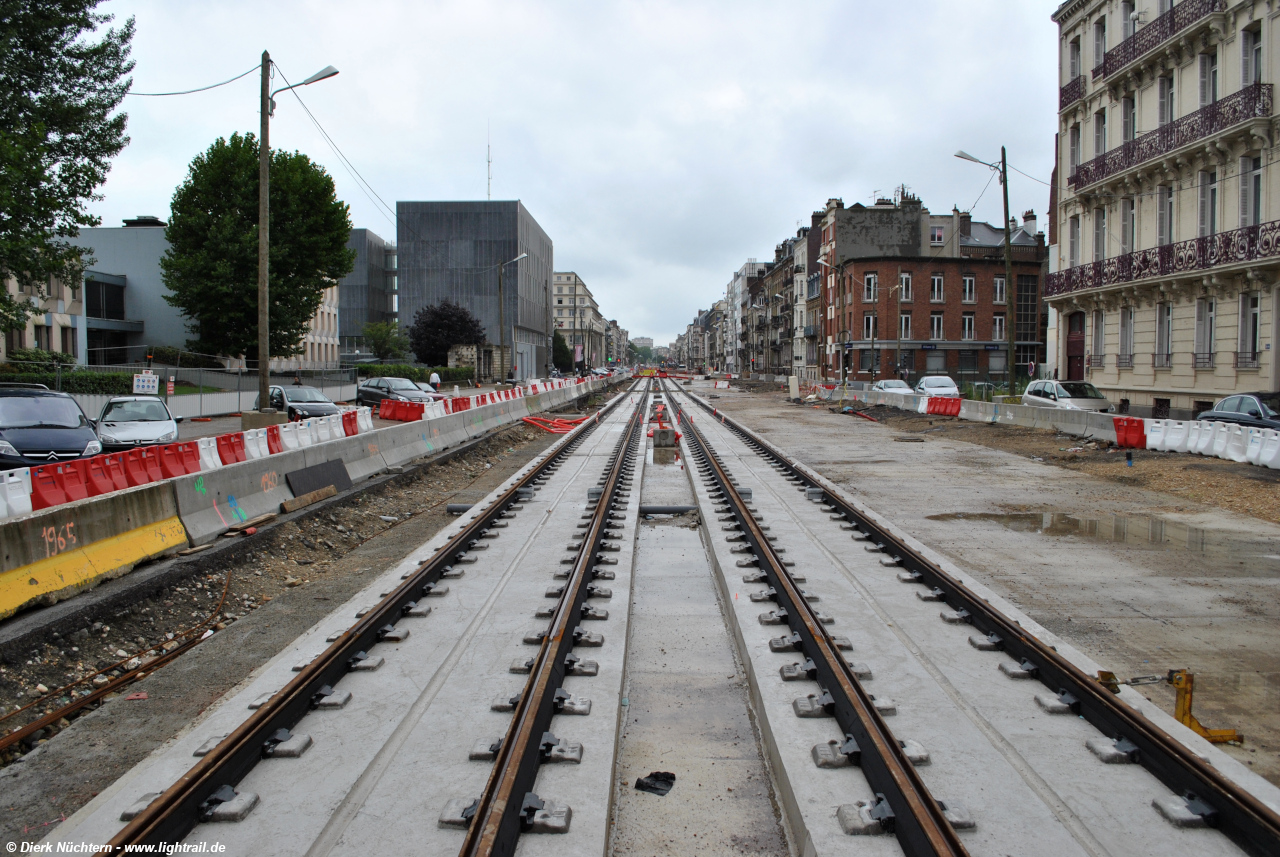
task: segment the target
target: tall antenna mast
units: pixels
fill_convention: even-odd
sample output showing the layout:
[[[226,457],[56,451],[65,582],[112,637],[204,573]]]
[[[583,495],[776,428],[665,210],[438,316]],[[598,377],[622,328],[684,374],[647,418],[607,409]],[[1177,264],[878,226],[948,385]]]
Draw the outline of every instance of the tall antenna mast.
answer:
[[[487,199],[491,200],[492,176],[492,165],[491,148],[489,128],[489,124],[487,121],[486,128],[487,158]]]

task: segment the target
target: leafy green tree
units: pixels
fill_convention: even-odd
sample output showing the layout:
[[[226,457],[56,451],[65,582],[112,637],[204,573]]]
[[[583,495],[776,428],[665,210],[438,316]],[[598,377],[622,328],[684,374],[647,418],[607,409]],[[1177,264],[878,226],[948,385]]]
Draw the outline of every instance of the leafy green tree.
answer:
[[[573,353],[566,341],[560,332],[557,329],[554,333],[553,344],[553,365],[562,372],[571,372],[573,369]]]
[[[109,171],[109,162],[127,143],[125,114],[116,112],[131,84],[130,44],[135,30],[132,17],[119,28],[97,29],[113,20],[113,16],[93,11],[99,0],[0,0],[0,277],[7,275],[36,293],[44,294],[51,276],[78,288],[84,267],[93,260],[66,239],[78,236],[80,227],[97,225],[100,221],[85,210]],[[15,298],[0,288],[0,330],[23,327],[36,307],[25,298]]]
[[[409,339],[393,322],[371,322],[364,325],[363,332],[365,343],[379,362],[386,362],[401,358],[409,348]]]
[[[409,331],[410,346],[419,362],[428,365],[444,365],[447,361],[449,349],[455,345],[479,345],[485,341],[486,336],[484,327],[480,320],[465,307],[445,299],[440,304],[424,307],[418,310]]]
[[[233,134],[229,140],[220,138],[192,162],[187,177],[174,193],[166,236],[170,246],[161,261],[162,277],[168,292],[164,299],[182,312],[195,339],[189,346],[194,351],[257,358],[258,196],[258,142],[253,134]],[[325,291],[353,269],[355,253],[346,247],[351,228],[348,206],[336,198],[333,181],[326,171],[300,152],[271,152],[269,279],[271,356],[296,355]]]

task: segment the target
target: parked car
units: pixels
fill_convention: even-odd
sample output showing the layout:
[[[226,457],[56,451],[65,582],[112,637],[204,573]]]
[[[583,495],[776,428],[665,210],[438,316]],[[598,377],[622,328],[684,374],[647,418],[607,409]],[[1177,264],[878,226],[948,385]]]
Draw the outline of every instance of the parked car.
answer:
[[[357,390],[356,397],[357,406],[366,406],[377,408],[382,400],[388,398],[396,400],[419,402],[430,402],[440,396],[422,391],[414,382],[404,378],[386,377],[368,378]]]
[[[1110,413],[1115,408],[1090,382],[1041,380],[1030,383],[1022,396],[1022,404],[1031,406]]]
[[[270,406],[278,412],[286,412],[288,420],[295,421],[315,417],[329,416],[340,413],[341,409],[319,390],[310,386],[287,386],[273,385],[269,387]],[[259,407],[255,399],[255,410]]]
[[[102,446],[92,423],[85,415],[76,401],[68,394],[48,390],[40,385],[2,384],[0,388],[0,470],[37,466],[99,454]]]
[[[1197,415],[1196,419],[1201,420],[1229,422],[1252,428],[1266,428],[1280,430],[1280,392],[1257,392],[1226,397],[1216,403],[1212,409]]]
[[[438,389],[434,388],[427,382],[415,382],[416,386],[433,400],[440,400],[448,397],[444,394],[440,393]]]
[[[894,379],[878,380],[871,388],[872,391],[880,392],[911,393],[912,389],[905,381]]]
[[[98,437],[105,451],[118,451],[135,447],[175,442],[178,437],[178,424],[182,418],[174,418],[163,400],[155,396],[120,396],[111,398],[104,407],[99,417],[97,425]]]
[[[933,397],[962,398],[959,389],[953,380],[946,376],[925,376],[919,381],[914,389],[915,394]]]

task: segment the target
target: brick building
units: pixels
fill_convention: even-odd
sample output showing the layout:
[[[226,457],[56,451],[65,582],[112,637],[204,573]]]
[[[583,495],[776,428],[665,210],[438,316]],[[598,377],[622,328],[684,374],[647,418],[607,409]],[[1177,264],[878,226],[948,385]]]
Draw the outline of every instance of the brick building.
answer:
[[[1006,378],[1010,290],[1005,281],[1003,228],[972,220],[968,214],[953,210],[952,215],[932,215],[918,200],[903,193],[897,201],[881,199],[871,208],[858,204],[846,210],[838,199],[829,201],[821,226],[821,246],[825,339],[822,373],[826,379],[867,381],[898,376],[912,384],[922,374],[949,374],[959,382]],[[1017,318],[1015,359],[1020,367],[1042,360],[1040,293],[1041,270],[1047,251],[1033,214],[1028,211],[1021,226],[1012,225],[1013,293]]]

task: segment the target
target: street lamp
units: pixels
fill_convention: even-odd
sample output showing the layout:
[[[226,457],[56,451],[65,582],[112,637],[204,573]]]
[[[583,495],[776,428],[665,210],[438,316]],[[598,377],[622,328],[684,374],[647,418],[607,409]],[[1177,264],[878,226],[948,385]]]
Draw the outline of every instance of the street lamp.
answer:
[[[955,157],[983,165],[999,173],[1003,192],[1005,281],[1007,358],[1008,392],[1010,396],[1015,395],[1015,342],[1016,320],[1016,295],[1011,268],[1011,236],[1007,180],[1007,166],[1006,149],[1002,145],[1000,164],[984,162],[962,151],[955,152]]]
[[[506,380],[505,361],[505,340],[506,336],[503,294],[503,274],[506,266],[527,258],[528,253],[522,253],[515,258],[498,266],[498,289],[499,311],[500,341],[499,371],[498,376],[500,384]]]
[[[337,75],[339,71],[330,65],[298,84],[270,91],[270,78],[271,60],[268,52],[264,50],[261,61],[260,146],[259,168],[258,283],[258,314],[259,414],[269,406],[269,373],[270,369],[269,334],[269,183],[270,164],[269,122],[274,110],[274,95],[287,90],[308,85]]]

